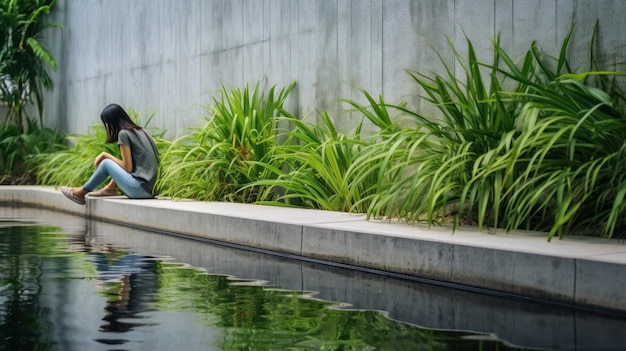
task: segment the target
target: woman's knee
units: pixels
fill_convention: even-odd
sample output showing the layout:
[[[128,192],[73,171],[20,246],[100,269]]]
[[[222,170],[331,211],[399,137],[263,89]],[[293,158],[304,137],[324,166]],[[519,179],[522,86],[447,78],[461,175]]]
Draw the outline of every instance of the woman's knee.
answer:
[[[103,159],[98,166],[99,167],[103,167],[107,168],[117,164],[113,161],[109,159]]]
[[[120,166],[115,162],[109,159],[104,159],[106,160],[101,161],[99,165],[98,166],[99,170],[101,167],[103,171],[104,170],[107,175],[111,176],[115,173],[119,173],[119,171],[123,171],[122,167]]]

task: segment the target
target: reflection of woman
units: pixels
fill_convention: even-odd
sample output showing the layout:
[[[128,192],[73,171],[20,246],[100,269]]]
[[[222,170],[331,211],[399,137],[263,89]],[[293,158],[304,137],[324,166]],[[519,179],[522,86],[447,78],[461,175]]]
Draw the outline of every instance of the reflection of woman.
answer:
[[[151,258],[121,251],[117,251],[109,244],[101,244],[91,249],[96,269],[95,283],[101,288],[106,299],[105,314],[103,320],[107,322],[100,327],[101,331],[125,332],[131,330],[135,327],[143,325],[142,323],[134,323],[132,319],[137,318],[136,314],[149,310],[148,304],[153,300],[156,289],[156,262]]]
[[[97,156],[94,162],[95,171],[87,183],[80,187],[61,187],[61,192],[71,200],[79,204],[85,204],[85,195],[92,196],[116,196],[118,187],[130,198],[142,199],[154,197],[153,190],[157,176],[159,159],[157,150],[152,138],[148,132],[133,122],[123,108],[115,104],[110,104],[101,112],[101,119],[106,129],[108,143],[117,142],[121,153],[121,160],[108,153],[103,152]],[[109,176],[113,179],[102,189],[94,191],[97,187],[105,181]]]

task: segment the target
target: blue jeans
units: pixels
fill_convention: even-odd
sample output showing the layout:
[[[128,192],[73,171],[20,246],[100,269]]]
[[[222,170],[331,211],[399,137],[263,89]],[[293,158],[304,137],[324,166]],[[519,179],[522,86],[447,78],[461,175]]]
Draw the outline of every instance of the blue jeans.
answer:
[[[109,159],[104,159],[98,166],[98,167],[88,181],[83,187],[88,192],[92,191],[106,180],[110,176],[121,190],[130,198],[138,199],[153,198],[153,195],[147,192],[143,189],[139,180],[134,177],[115,162]]]

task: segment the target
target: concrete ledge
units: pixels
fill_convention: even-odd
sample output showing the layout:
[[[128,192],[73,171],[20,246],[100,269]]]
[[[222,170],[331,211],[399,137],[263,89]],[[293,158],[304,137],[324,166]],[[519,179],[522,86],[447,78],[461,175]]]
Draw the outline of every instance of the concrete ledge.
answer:
[[[335,212],[228,203],[160,200],[129,200],[124,197],[88,199],[86,207],[74,204],[53,188],[46,187],[0,186],[0,203],[40,207],[136,227],[190,235],[234,244],[409,276],[429,279],[580,306],[626,312],[626,246],[623,242],[584,237],[569,237],[547,243],[545,233],[531,232],[500,233],[496,235],[469,228],[458,230],[453,234],[450,227],[427,228],[422,226],[366,220],[364,216]]]

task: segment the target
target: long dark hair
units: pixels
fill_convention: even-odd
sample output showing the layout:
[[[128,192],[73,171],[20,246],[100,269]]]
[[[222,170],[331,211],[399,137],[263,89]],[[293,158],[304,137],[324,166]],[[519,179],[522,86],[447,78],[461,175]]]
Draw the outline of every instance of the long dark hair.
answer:
[[[110,104],[105,107],[101,113],[101,119],[106,128],[107,136],[106,143],[110,143],[117,142],[119,131],[123,129],[141,129],[141,127],[134,123],[124,109],[120,106],[116,104]]]

